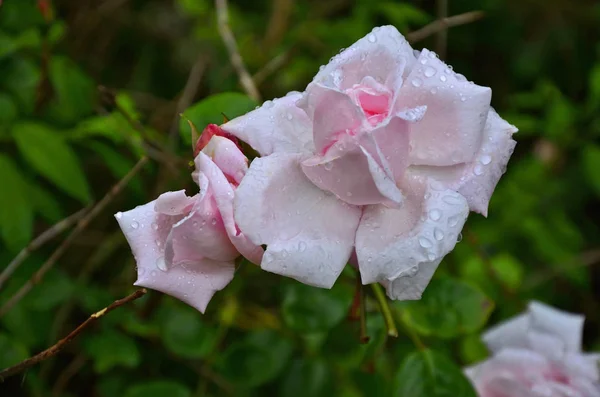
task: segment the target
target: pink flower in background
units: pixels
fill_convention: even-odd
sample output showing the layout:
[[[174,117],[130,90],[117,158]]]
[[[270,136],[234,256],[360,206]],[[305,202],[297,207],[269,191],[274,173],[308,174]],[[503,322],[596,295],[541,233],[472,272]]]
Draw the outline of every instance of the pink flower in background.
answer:
[[[268,245],[261,264],[262,269],[294,278],[306,284],[330,288],[355,251],[363,283],[380,282],[386,286],[388,295],[394,299],[418,299],[444,256],[453,249],[470,209],[486,215],[489,200],[516,143],[510,137],[517,130],[500,118],[490,106],[491,89],[472,84],[427,50],[415,52],[394,27],[378,28],[338,55],[322,68],[304,93],[290,93],[285,97],[264,103],[260,108],[223,125],[223,129],[249,144],[263,156],[254,160],[235,194],[235,218],[242,232],[255,243]]]
[[[488,331],[483,338],[493,355],[487,360],[471,368],[466,371],[481,397],[596,397],[600,396],[600,376],[598,368],[599,355],[581,353],[581,345],[584,317],[564,312],[537,302],[531,302],[526,312]]]
[[[188,198],[184,190],[164,193],[154,201],[126,212],[119,212],[115,216],[132,249],[137,262],[138,279],[135,284],[164,292],[181,300],[203,312],[215,292],[222,289],[231,281],[234,271],[234,260],[241,254],[254,263],[260,263],[263,251],[244,236],[235,225],[233,214],[233,199],[235,190],[247,171],[247,159],[233,141],[214,133],[212,137],[195,157],[196,170],[193,175],[200,188],[200,193]]]

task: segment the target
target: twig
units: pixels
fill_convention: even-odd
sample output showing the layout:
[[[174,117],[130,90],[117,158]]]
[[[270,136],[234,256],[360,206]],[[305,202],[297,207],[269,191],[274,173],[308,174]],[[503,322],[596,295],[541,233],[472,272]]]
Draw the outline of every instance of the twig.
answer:
[[[89,224],[112,200],[142,168],[147,163],[148,159],[144,155],[136,164],[122,179],[109,190],[106,194],[84,217],[80,219],[75,228],[50,257],[30,279],[0,308],[0,318],[4,315],[28,293],[34,286],[40,282],[46,273],[54,266],[57,261],[67,250],[76,238]]]
[[[254,74],[252,78],[255,84],[259,86],[270,76],[286,64],[290,59],[293,50],[288,50],[278,55],[265,64],[261,69]]]
[[[551,269],[550,271],[546,271],[538,277],[534,277],[523,283],[522,290],[526,291],[537,287],[542,284],[562,275],[564,269],[571,269],[576,266],[584,267],[585,266],[590,266],[597,263],[600,263],[600,249],[596,249],[584,252],[576,258],[563,265],[556,269]]]
[[[473,11],[437,20],[416,31],[407,34],[406,39],[411,43],[415,43],[424,39],[438,32],[445,30],[449,28],[474,22],[484,17],[485,13],[482,11]]]
[[[30,255],[31,253],[39,248],[47,242],[60,234],[82,218],[84,214],[88,211],[90,207],[86,207],[64,219],[60,221],[45,231],[33,240],[24,248],[18,254],[3,271],[0,275],[0,289],[7,280]]]
[[[148,292],[144,289],[140,289],[124,298],[114,302],[105,308],[93,314],[86,320],[64,338],[57,342],[56,344],[32,357],[25,360],[18,364],[0,371],[0,382],[4,381],[6,378],[21,372],[33,366],[42,361],[54,356],[64,349],[64,347],[77,337],[82,332],[89,326],[108,313],[115,309],[139,298]]]
[[[260,94],[251,76],[245,66],[242,58],[238,50],[237,44],[229,25],[228,9],[227,0],[215,0],[215,4],[217,13],[217,20],[219,32],[230,56],[230,60],[238,75],[240,83],[250,98],[258,102],[261,100]]]
[[[387,331],[388,335],[394,337],[398,337],[398,333],[387,299],[381,288],[379,284],[375,283],[370,285],[371,286],[379,305],[385,321],[387,327]]]
[[[288,30],[289,19],[293,12],[294,0],[273,0],[273,7],[264,40],[264,52],[269,53],[271,49],[278,45]]]
[[[436,34],[436,43],[435,47],[438,55],[442,60],[446,58],[447,40],[447,36],[448,32],[447,29],[441,29]],[[448,14],[448,0],[437,0],[436,4],[437,12],[437,16],[438,20],[443,20],[447,18]]]
[[[61,372],[57,379],[55,384],[52,389],[52,396],[61,396],[64,389],[73,376],[77,374],[86,363],[87,359],[85,355],[81,354],[72,360],[70,364],[65,367]]]
[[[370,338],[368,335],[366,323],[366,291],[361,279],[360,272],[357,276],[357,287],[359,290],[359,299],[360,335],[359,337],[360,343],[365,344],[369,342]]]
[[[178,100],[174,117],[169,133],[169,141],[168,146],[170,150],[174,150],[176,145],[178,135],[180,115],[184,110],[190,106],[197,92],[208,62],[207,58],[204,56],[200,56],[191,69],[181,96]]]

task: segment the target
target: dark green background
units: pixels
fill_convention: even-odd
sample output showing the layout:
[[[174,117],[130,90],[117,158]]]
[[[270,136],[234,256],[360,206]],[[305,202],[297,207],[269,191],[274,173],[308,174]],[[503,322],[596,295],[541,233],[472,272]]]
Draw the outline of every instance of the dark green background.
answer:
[[[524,309],[531,298],[586,315],[585,349],[599,349],[600,222],[600,4],[592,0],[449,0],[449,16],[478,9],[486,12],[486,19],[448,30],[447,61],[468,78],[493,89],[493,107],[520,129],[516,151],[491,201],[488,220],[473,213],[454,252],[444,260],[422,301],[392,304],[401,336],[387,340],[384,323],[370,290],[367,303],[370,344],[358,344],[358,324],[347,319],[354,289],[354,274],[348,268],[331,291],[310,288],[242,264],[232,284],[215,296],[204,316],[170,297],[152,292],[134,304],[110,313],[58,356],[0,385],[0,396],[182,397],[235,395],[328,396],[468,396],[473,394],[458,368],[484,358],[487,354],[479,339],[482,329]],[[94,312],[133,291],[135,262],[112,214],[152,200],[163,190],[195,189],[186,163],[192,158],[188,128],[178,130],[177,104],[194,63],[204,67],[200,86],[187,115],[202,128],[205,124],[241,114],[257,105],[244,96],[217,31],[214,4],[208,0],[53,0],[53,13],[46,21],[33,0],[3,0],[0,15],[0,270],[34,237],[59,220],[102,197],[142,156],[142,132],[159,147],[168,147],[169,129],[177,132],[175,173],[160,162],[152,161],[79,237],[38,286],[0,320],[0,367],[6,367],[49,346]],[[237,0],[230,3],[230,23],[250,73],[256,73],[277,56],[286,60],[258,84],[264,100],[280,96],[291,90],[303,90],[321,64],[378,25],[392,24],[405,34],[435,20],[436,1],[313,0]],[[1,305],[26,281],[59,244],[63,235],[32,254],[0,292]],[[435,36],[414,45],[436,49]],[[99,93],[99,84],[115,95]],[[414,343],[427,346],[420,352]]]

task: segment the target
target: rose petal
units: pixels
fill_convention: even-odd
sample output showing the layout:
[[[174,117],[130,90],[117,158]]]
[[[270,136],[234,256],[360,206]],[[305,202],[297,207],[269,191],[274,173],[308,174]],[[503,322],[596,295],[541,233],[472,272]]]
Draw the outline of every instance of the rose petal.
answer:
[[[204,148],[202,152],[209,156],[221,171],[231,180],[239,184],[241,180],[244,176],[248,168],[248,159],[242,152],[234,142],[227,138],[219,136],[213,136],[213,137]]]
[[[151,288],[171,295],[185,302],[203,312],[208,302],[216,290],[223,288],[231,279],[233,275],[233,263],[217,262],[206,259],[184,266],[175,266],[167,270],[165,259],[164,246],[172,226],[184,217],[180,215],[172,216],[159,213],[154,210],[155,206],[161,207],[159,201],[164,204],[175,198],[180,202],[185,201],[179,192],[169,192],[157,200],[123,213],[119,213],[115,216],[131,248],[137,263],[138,278],[135,285]],[[166,205],[167,210],[171,209],[171,205]]]
[[[352,100],[349,96],[341,92],[319,84],[311,83],[307,88],[302,101],[297,104],[304,109],[309,118],[313,121],[313,139],[316,151],[323,156],[326,152],[339,137],[348,134],[353,135],[359,131],[362,125],[366,120],[362,111]]]
[[[256,244],[268,244],[261,266],[264,270],[290,277],[307,284],[319,287],[330,288],[334,283],[351,255],[355,233],[361,213],[360,209],[342,202],[314,186],[304,175],[300,169],[300,155],[288,154],[275,154],[253,160],[246,176],[237,190],[235,201],[235,218],[241,230]]]
[[[183,214],[189,212],[189,209],[195,204],[195,199],[186,195],[184,190],[178,190],[180,191],[166,192],[160,195],[155,202],[154,210],[162,214],[174,216]]]
[[[155,270],[139,275],[134,285],[154,289],[170,295],[182,301],[204,313],[207,305],[215,292],[224,288],[233,278],[235,267],[232,262],[219,262],[208,259],[204,259],[199,262],[176,266],[169,269],[165,272],[159,270]]]
[[[488,87],[481,87],[461,79],[430,51],[423,49],[417,63],[399,91],[394,105],[395,111],[427,105],[427,112],[421,121],[411,125],[411,143],[410,164],[425,165],[447,166],[471,161],[481,146],[483,131],[490,105],[491,91]]]
[[[445,184],[448,188],[458,191],[467,199],[471,210],[487,216],[488,204],[499,180],[505,170],[516,143],[510,136],[518,130],[502,119],[494,110],[490,109],[484,131],[482,145],[473,161],[469,163],[446,167],[414,166],[409,167],[410,174],[432,177]]]
[[[565,312],[539,302],[533,302],[528,305],[528,312],[530,315],[531,327],[537,330],[559,337],[565,344],[567,351],[572,352],[579,352],[581,349],[583,326],[585,320],[584,316]]]
[[[345,139],[335,143],[325,156],[316,156],[302,162],[302,171],[315,185],[324,190],[332,192],[341,200],[353,205],[377,204],[389,201],[401,202],[401,192],[372,159],[371,164],[364,150],[350,139]]]
[[[206,176],[210,183],[210,189],[213,195],[229,239],[238,251],[247,259],[256,264],[261,263],[263,251],[261,247],[253,243],[243,234],[238,229],[234,219],[234,211],[233,206],[234,194],[234,190],[223,173],[215,163],[205,153],[200,152],[195,161],[197,169]]]
[[[342,90],[345,90],[362,81],[365,77],[369,76],[389,87],[395,87],[401,84],[403,75],[406,76],[415,63],[415,56],[410,45],[394,26],[382,26],[375,29],[370,33],[339,54],[333,57],[329,63],[320,70],[313,80],[313,82]]]
[[[365,206],[356,237],[356,250],[363,283],[382,282],[388,289],[388,295],[393,299],[418,299],[426,286],[442,258],[453,249],[468,214],[468,207],[463,197],[452,191],[443,189],[436,183],[427,184],[421,179],[407,180],[402,188],[406,195],[402,207],[397,209],[380,206]]]
[[[290,93],[285,97],[267,101],[259,108],[242,116],[236,118],[221,126],[223,130],[246,142],[263,156],[276,152],[297,153],[314,153],[314,146],[312,142],[312,122],[303,110],[296,106],[296,102],[303,96],[299,93]]]

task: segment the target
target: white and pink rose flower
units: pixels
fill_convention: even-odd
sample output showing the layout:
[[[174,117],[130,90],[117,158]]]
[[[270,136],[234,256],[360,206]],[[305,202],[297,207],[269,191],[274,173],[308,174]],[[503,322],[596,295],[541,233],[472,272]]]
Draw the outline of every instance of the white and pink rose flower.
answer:
[[[491,358],[465,371],[473,383],[480,397],[600,397],[599,355],[582,353],[581,347],[584,317],[558,310],[538,302],[531,302],[526,312],[493,328],[484,335],[483,339],[492,354]]]
[[[453,249],[470,210],[486,215],[488,202],[514,148],[511,136],[517,129],[505,121],[490,107],[491,89],[469,82],[428,50],[415,51],[394,27],[379,27],[335,57],[322,68],[303,93],[293,92],[284,97],[266,102],[258,109],[225,123],[217,136],[203,139],[196,163],[200,194],[190,198],[183,191],[166,193],[153,202],[120,215],[120,224],[136,256],[139,271],[137,284],[167,292],[202,310],[214,292],[226,286],[233,274],[233,261],[240,253],[266,270],[318,287],[331,288],[348,261],[359,268],[363,283],[382,283],[391,299],[419,299],[441,260]],[[230,138],[244,140],[260,154],[248,168],[245,157]],[[261,246],[267,246],[263,256]]]

